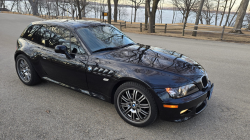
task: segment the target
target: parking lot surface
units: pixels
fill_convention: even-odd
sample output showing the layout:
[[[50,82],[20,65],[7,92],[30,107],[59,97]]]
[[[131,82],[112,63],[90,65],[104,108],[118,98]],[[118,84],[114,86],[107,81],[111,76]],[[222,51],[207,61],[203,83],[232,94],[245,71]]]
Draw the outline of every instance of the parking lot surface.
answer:
[[[104,139],[117,139],[121,140],[134,139],[168,139],[172,140],[177,139],[183,140],[220,139],[234,140],[245,139],[249,139],[250,133],[250,45],[213,41],[208,41],[168,37],[125,33],[136,42],[164,48],[170,50],[174,50],[190,57],[197,61],[207,70],[209,79],[215,84],[215,86],[212,98],[208,103],[208,107],[199,115],[183,123],[166,122],[158,119],[154,124],[144,128],[140,128],[134,127],[124,122],[116,112],[114,105],[69,89],[60,86],[49,82],[44,82],[38,85],[30,87],[23,84],[19,79],[15,71],[14,54],[16,47],[16,41],[21,33],[30,22],[42,19],[30,16],[7,14],[0,13],[0,140],[19,139]]]

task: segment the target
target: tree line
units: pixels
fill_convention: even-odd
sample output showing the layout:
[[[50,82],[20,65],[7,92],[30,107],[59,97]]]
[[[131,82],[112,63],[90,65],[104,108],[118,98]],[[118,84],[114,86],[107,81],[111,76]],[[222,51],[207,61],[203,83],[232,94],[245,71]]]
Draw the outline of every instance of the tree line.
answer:
[[[132,23],[132,14],[134,11],[134,17],[133,21],[136,22],[137,12],[138,8],[145,8],[145,29],[154,34],[155,30],[156,13],[158,10],[162,22],[163,14],[162,16],[162,11],[166,5],[173,5],[173,17],[172,24],[176,15],[175,12],[178,11],[182,14],[182,21],[184,24],[184,29],[187,22],[191,12],[196,13],[196,19],[195,24],[206,24],[211,25],[213,17],[215,26],[222,26],[224,20],[225,21],[224,25],[234,27],[231,32],[236,33],[242,33],[240,29],[242,28],[247,9],[249,4],[249,0],[241,0],[240,5],[236,7],[236,2],[240,0],[11,0],[12,4],[10,10],[12,11],[15,6],[18,13],[21,10],[20,5],[21,1],[24,4],[25,10],[34,15],[45,15],[52,16],[50,15],[60,16],[67,16],[68,12],[73,18],[82,19],[82,17],[86,17],[86,13],[91,11],[95,13],[95,18],[102,18],[102,12],[108,11],[108,22],[111,23],[112,15],[115,23],[122,14],[126,12],[121,8],[125,6],[124,5],[132,7],[131,18]],[[0,7],[5,8],[5,4],[7,0],[0,0]],[[250,17],[248,17],[248,24],[250,21]],[[196,30],[199,27],[195,27]],[[113,5],[113,9],[111,8]]]

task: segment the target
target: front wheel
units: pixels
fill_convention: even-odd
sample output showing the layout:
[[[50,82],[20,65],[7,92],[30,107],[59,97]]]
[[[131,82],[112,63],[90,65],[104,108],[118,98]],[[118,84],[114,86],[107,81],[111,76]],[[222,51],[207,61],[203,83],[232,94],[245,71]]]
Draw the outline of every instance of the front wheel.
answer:
[[[116,91],[114,101],[116,109],[121,118],[128,123],[134,126],[140,127],[144,127],[151,124],[152,123],[156,120],[158,113],[157,107],[155,101],[152,96],[150,92],[143,86],[137,83],[133,82],[127,82],[123,84]]]

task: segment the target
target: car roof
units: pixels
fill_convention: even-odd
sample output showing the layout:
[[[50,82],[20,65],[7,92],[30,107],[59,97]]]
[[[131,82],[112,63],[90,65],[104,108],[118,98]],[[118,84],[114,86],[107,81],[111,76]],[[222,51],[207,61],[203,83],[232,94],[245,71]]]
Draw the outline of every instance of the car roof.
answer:
[[[75,20],[59,19],[59,20],[57,19],[55,20],[47,20],[32,22],[33,25],[39,24],[54,25],[61,26],[66,28],[70,28],[74,29],[82,27],[95,26],[100,25],[104,25],[106,24],[101,22],[89,20]]]

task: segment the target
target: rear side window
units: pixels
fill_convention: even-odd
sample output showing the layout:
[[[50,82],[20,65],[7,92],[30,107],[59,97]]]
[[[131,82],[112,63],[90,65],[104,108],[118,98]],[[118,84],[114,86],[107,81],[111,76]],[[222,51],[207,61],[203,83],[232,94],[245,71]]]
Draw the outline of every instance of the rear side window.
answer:
[[[50,48],[54,49],[56,45],[63,45],[67,47],[68,48],[68,52],[71,53],[85,54],[85,52],[83,48],[81,46],[79,42],[76,38],[71,31],[63,27],[46,25],[31,25],[27,27],[21,35],[21,37],[29,40],[33,42],[44,46]]]
[[[35,31],[37,32],[33,33],[31,40],[36,43],[44,46],[45,44],[45,38],[44,40],[45,36],[46,29],[44,25],[43,25],[39,26],[39,28]]]
[[[40,29],[41,25],[32,25],[28,27],[24,32],[25,33],[22,33],[21,37],[22,37],[29,40],[33,41],[33,35]]]
[[[27,30],[32,26],[33,26],[31,23],[30,25],[26,27],[24,31],[22,33],[20,37],[21,37],[25,36],[23,35],[26,34]]]

